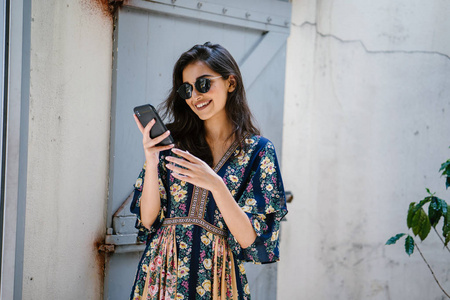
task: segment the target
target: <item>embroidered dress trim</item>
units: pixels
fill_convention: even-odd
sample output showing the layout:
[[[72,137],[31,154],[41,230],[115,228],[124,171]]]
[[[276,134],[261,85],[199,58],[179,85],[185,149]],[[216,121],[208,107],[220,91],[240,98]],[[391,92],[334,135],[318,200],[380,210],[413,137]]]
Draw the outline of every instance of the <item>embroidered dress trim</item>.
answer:
[[[189,217],[203,219],[206,208],[207,201],[208,191],[197,186],[194,186],[194,190],[193,193],[190,207],[189,212]],[[228,149],[216,166],[213,168],[216,173],[218,172],[238,147],[249,135],[247,132],[240,141],[234,141],[232,145]],[[201,195],[200,200],[199,195]]]
[[[175,218],[166,218],[163,222],[162,226],[176,225],[189,224],[194,224],[199,226],[214,234],[224,237],[227,237],[227,231],[223,229],[217,227],[207,222],[203,219],[192,217],[177,217]]]

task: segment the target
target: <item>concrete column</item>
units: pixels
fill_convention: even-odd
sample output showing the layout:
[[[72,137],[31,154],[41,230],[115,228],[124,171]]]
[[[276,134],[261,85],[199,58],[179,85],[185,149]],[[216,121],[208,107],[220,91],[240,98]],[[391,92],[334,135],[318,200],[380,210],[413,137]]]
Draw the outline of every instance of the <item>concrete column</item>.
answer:
[[[112,46],[112,18],[99,1],[77,0],[48,0],[44,1],[33,1],[31,33],[31,60],[28,171],[23,289],[23,299],[100,299],[103,291],[103,258],[97,254],[96,244],[104,238],[108,175]]]

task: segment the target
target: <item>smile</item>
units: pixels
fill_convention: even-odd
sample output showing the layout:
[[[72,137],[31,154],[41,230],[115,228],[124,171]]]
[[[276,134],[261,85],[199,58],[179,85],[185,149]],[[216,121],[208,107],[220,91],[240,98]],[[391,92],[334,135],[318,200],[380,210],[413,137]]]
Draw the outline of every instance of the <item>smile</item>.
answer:
[[[199,104],[198,104],[194,106],[198,109],[201,109],[205,107],[211,103],[212,101],[213,100],[208,100],[210,101],[203,102]]]

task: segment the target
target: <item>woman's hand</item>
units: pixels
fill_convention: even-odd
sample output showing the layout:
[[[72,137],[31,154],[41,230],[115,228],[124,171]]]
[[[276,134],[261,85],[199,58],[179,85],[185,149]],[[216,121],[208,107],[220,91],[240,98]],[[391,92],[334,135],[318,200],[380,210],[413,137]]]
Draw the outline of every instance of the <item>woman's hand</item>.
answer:
[[[158,164],[159,156],[159,152],[173,148],[174,144],[163,146],[155,146],[171,134],[169,130],[164,133],[154,139],[150,138],[150,131],[156,121],[154,119],[147,124],[145,128],[142,125],[136,115],[133,116],[137,125],[143,136],[143,146],[146,159],[147,165],[151,165],[155,166]]]
[[[182,180],[197,186],[208,190],[212,192],[220,186],[224,184],[222,180],[214,171],[210,166],[200,159],[189,153],[189,152],[174,148],[172,152],[182,157],[182,159],[171,156],[167,156],[166,160],[172,163],[165,166],[172,171],[172,176],[180,180]]]
[[[172,163],[165,165],[168,169],[172,170],[172,176],[208,190],[212,193],[215,201],[229,229],[240,245],[244,248],[248,247],[256,240],[256,233],[249,219],[243,210],[239,206],[235,200],[231,195],[227,187],[220,176],[215,173],[213,169],[203,161],[186,151],[173,148],[172,151],[183,158],[178,158],[171,156],[167,156],[166,160]]]

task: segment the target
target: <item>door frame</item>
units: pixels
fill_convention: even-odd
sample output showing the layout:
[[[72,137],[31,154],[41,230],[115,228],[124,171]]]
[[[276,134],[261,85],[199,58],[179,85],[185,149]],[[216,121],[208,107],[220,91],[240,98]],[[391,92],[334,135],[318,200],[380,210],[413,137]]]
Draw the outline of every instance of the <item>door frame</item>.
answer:
[[[2,117],[2,191],[1,196],[2,216],[1,272],[0,285],[0,299],[22,299],[25,215],[27,171],[28,133],[30,74],[31,10],[31,0],[2,0],[3,17],[2,22],[4,29],[4,49],[2,81],[3,86]]]

